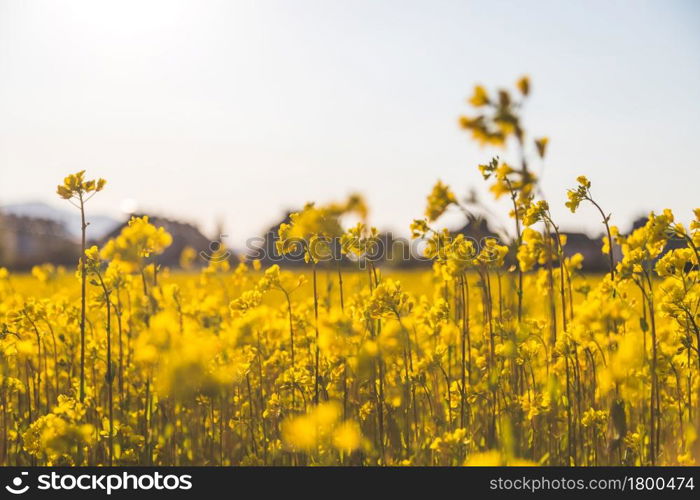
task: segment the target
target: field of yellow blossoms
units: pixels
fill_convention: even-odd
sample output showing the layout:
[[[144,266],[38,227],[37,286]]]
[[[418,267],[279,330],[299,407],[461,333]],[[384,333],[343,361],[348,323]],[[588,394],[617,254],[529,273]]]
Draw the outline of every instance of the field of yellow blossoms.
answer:
[[[429,194],[423,217],[410,224],[413,237],[422,240],[433,270],[403,272],[375,266],[366,256],[377,243],[378,232],[365,223],[367,209],[360,198],[323,206],[310,203],[279,228],[278,252],[303,252],[306,270],[289,271],[276,265],[262,269],[257,261],[233,265],[224,259],[211,259],[201,271],[177,272],[158,266],[158,256],[171,242],[171,236],[144,217],[132,219],[119,235],[100,248],[86,245],[90,226],[83,225],[84,256],[73,270],[39,265],[28,275],[14,275],[0,268],[0,465],[600,465],[697,464],[700,460],[700,281],[700,208],[685,227],[667,210],[649,214],[647,224],[622,236],[588,178],[581,176],[569,188],[567,207],[574,212],[585,206],[601,216],[601,252],[609,254],[609,272],[593,277],[581,273],[581,255],[564,256],[566,242],[539,189],[534,165],[546,156],[547,139],[529,139],[521,122],[521,110],[531,90],[525,77],[513,89],[490,92],[478,85],[469,101],[474,110],[460,122],[471,138],[518,159],[508,163],[497,157],[478,167],[495,196],[505,198],[511,207],[511,239],[475,242],[442,228],[440,218],[448,210],[470,211],[448,186],[438,181]],[[90,198],[109,186],[80,172],[66,177],[57,194],[86,216]],[[338,246],[346,259],[337,267],[326,258]],[[362,221],[347,228],[342,224],[349,211]],[[191,248],[182,255],[184,267],[197,254]],[[665,252],[668,241],[681,242]]]

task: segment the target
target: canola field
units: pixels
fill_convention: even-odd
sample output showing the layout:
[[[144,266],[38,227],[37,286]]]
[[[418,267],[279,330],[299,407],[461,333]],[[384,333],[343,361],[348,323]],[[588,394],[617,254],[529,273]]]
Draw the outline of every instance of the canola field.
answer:
[[[307,264],[300,270],[213,258],[202,268],[177,273],[158,265],[158,256],[171,242],[171,236],[144,217],[133,217],[121,234],[101,247],[85,245],[83,257],[72,270],[46,264],[20,276],[0,268],[0,465],[603,465],[698,464],[700,455],[700,287],[699,282],[700,208],[686,227],[668,210],[650,214],[646,225],[622,236],[588,178],[581,176],[568,191],[567,209],[598,211],[605,236],[599,247],[610,263],[608,272],[590,276],[581,271],[583,256],[565,254],[566,241],[539,189],[533,158],[544,159],[548,140],[526,136],[519,115],[531,87],[524,77],[513,91],[476,88],[470,100],[474,112],[460,123],[474,140],[505,151],[533,151],[510,164],[497,157],[478,167],[495,196],[509,200],[513,227],[510,241],[492,238],[477,242],[442,228],[440,218],[447,210],[471,210],[441,181],[429,190],[423,218],[411,222],[412,237],[423,240],[432,267],[410,272],[379,266],[367,258],[380,236],[367,222],[368,209],[360,196],[329,205],[308,204],[280,227],[277,249],[282,255],[300,252]],[[85,214],[91,198],[109,186],[80,172],[66,177],[57,194]],[[187,249],[180,260],[186,270],[199,258],[195,249]],[[342,265],[331,258],[338,249],[345,258]],[[360,222],[346,226],[349,214]]]

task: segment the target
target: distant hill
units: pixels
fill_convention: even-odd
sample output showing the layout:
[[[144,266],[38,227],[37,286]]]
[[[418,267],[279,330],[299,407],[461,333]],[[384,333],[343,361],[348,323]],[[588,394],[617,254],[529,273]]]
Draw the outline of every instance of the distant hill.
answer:
[[[79,237],[81,221],[79,211],[57,208],[46,203],[42,202],[27,202],[4,205],[0,207],[3,212],[14,215],[52,220],[62,224],[67,232],[73,237]],[[88,213],[85,218],[89,224],[88,234],[90,239],[100,239],[121,224],[122,222],[114,218],[103,215],[97,215]]]

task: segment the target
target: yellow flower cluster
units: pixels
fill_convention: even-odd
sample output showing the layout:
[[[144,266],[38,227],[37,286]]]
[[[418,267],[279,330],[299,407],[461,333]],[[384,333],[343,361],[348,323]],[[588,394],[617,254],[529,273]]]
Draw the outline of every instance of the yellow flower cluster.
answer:
[[[85,180],[85,171],[83,170],[75,174],[72,174],[66,177],[63,184],[57,187],[57,194],[62,198],[68,200],[75,198],[79,198],[81,202],[86,201],[86,197],[102,190],[106,184],[106,180],[101,178],[96,180]]]
[[[109,240],[100,253],[101,258],[108,260],[116,260],[142,267],[144,260],[153,255],[160,255],[172,242],[172,236],[166,232],[164,228],[155,226],[149,222],[148,216],[132,217],[127,225],[116,238]]]

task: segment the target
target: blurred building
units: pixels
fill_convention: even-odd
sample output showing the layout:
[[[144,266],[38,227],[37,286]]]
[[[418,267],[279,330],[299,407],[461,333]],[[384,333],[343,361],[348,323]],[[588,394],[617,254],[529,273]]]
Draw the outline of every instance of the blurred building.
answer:
[[[0,212],[0,266],[17,271],[26,271],[39,264],[48,263],[70,267],[76,265],[80,254],[80,238],[71,234],[64,221],[31,216]],[[173,268],[179,267],[182,252],[187,246],[197,253],[192,265],[199,266],[207,265],[207,257],[213,255],[221,242],[212,240],[204,235],[197,227],[192,224],[158,216],[149,216],[149,221],[156,226],[162,226],[173,238],[172,243],[157,260],[160,264]],[[107,234],[97,239],[91,239],[89,230],[87,245],[103,245],[110,239],[118,235],[129,222],[125,221],[119,224]],[[231,251],[225,254],[229,260],[233,261],[237,258]]]
[[[76,264],[80,251],[79,244],[68,232],[63,224],[54,220],[4,213],[0,213],[0,266],[19,271],[27,270],[36,265],[48,262],[58,265],[72,266]]]

